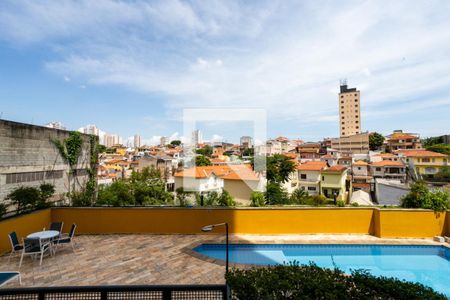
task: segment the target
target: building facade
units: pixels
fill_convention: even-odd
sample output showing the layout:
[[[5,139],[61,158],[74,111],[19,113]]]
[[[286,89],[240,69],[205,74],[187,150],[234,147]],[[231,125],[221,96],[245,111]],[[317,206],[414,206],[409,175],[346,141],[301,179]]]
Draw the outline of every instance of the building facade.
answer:
[[[360,91],[355,88],[347,88],[347,82],[345,81],[341,81],[339,97],[339,108],[340,136],[343,137],[359,134],[361,131],[360,104]]]
[[[346,155],[350,156],[354,154],[365,154],[369,153],[369,133],[365,132],[366,133],[360,133],[348,136],[342,136],[339,138],[335,138],[331,140],[331,144],[332,148],[336,150],[342,154],[342,155]]]

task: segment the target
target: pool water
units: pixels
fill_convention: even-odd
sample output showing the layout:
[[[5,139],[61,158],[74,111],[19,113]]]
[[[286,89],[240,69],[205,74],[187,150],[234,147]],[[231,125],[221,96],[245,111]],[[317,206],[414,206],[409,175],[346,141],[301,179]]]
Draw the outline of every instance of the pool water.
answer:
[[[230,244],[229,249],[229,261],[234,263],[264,265],[287,264],[295,261],[302,265],[312,262],[321,267],[332,268],[336,267],[349,274],[352,269],[364,269],[377,276],[386,276],[424,284],[450,297],[450,249],[442,246],[381,245],[352,245],[332,244],[328,245],[296,244]],[[193,249],[203,255],[217,259],[225,260],[225,244],[203,244]]]

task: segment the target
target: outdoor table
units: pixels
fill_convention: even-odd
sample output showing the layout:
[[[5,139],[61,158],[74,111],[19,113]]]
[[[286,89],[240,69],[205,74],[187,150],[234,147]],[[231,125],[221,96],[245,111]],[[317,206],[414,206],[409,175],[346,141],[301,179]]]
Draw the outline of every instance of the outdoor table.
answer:
[[[50,252],[52,255],[53,251],[53,245],[52,240],[60,235],[60,232],[55,230],[45,230],[43,231],[35,232],[28,235],[27,234],[27,238],[38,238],[42,240],[49,240],[50,242],[49,246],[50,248]]]

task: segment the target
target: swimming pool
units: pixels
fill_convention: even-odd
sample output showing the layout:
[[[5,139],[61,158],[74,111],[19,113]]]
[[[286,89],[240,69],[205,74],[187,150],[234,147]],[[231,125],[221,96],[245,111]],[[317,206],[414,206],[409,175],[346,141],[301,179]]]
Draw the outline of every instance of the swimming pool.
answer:
[[[285,264],[296,261],[301,264],[306,264],[313,262],[321,267],[333,268],[334,264],[348,274],[352,269],[366,269],[374,275],[393,277],[424,284],[450,297],[450,249],[442,246],[381,245],[354,245],[332,244],[327,245],[307,244],[230,244],[229,249],[229,261],[234,263],[264,265]],[[199,253],[217,259],[225,260],[225,244],[203,244],[193,249]]]

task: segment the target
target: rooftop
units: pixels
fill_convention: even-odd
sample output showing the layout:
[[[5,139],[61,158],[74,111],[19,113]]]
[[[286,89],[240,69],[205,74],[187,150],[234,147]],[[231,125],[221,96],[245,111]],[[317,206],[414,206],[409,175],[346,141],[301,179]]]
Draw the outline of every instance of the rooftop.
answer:
[[[405,155],[403,156],[410,157],[447,157],[448,155],[443,154],[436,152],[425,150],[411,150],[408,149],[404,150],[399,150],[396,152]]]

